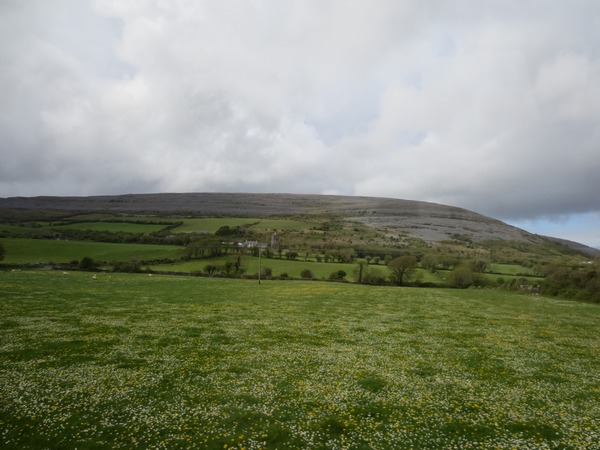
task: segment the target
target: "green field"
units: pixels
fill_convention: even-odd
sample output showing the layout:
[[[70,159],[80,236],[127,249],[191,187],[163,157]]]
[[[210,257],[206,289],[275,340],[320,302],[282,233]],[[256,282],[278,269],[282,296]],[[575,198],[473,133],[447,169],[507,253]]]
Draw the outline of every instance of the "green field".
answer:
[[[522,275],[535,275],[535,271],[531,268],[516,264],[510,264],[490,263],[487,269],[490,272],[497,274]]]
[[[17,234],[22,235],[29,235],[34,234],[39,232],[40,228],[38,226],[37,228],[26,226],[20,226],[4,224],[0,224],[0,232],[4,232]]]
[[[356,264],[333,263],[319,263],[312,261],[304,261],[302,257],[295,260],[291,260],[276,258],[267,258],[261,257],[260,265],[263,269],[267,267],[271,269],[274,277],[277,277],[285,273],[294,278],[300,278],[300,274],[304,269],[308,269],[313,273],[314,277],[319,279],[328,278],[331,273],[340,270],[344,270],[347,274],[347,280],[354,280],[353,275]],[[222,266],[225,262],[234,260],[236,256],[224,257],[190,261],[177,263],[156,265],[150,266],[151,270],[162,271],[179,271],[184,272],[203,271],[206,265],[210,264]],[[259,258],[245,255],[241,257],[242,266],[245,270],[245,274],[253,274],[259,272]],[[385,266],[381,266],[383,273],[389,272]]]
[[[3,263],[10,264],[65,263],[75,260],[80,260],[86,256],[98,261],[128,261],[132,259],[145,260],[171,258],[181,258],[181,247],[161,245],[121,244],[93,242],[29,239],[3,239],[2,244],[7,252]]]
[[[131,223],[125,222],[105,222],[98,221],[94,222],[81,222],[62,225],[53,225],[46,228],[59,231],[62,230],[77,230],[100,231],[106,231],[116,233],[120,232],[127,233],[142,233],[147,234],[153,232],[162,230],[166,226],[159,224]]]
[[[306,261],[301,257],[291,260],[276,258],[268,258],[262,257],[260,263],[261,268],[271,268],[273,277],[278,277],[284,274],[292,278],[301,278],[301,272],[306,269],[310,270],[316,279],[328,279],[332,273],[342,270],[348,275],[344,278],[348,281],[356,281],[355,273],[357,268],[357,263],[335,263],[315,262],[313,258]],[[173,272],[190,272],[204,271],[206,264],[222,266],[228,261],[233,261],[237,256],[224,257],[154,265],[148,267],[154,271]],[[241,256],[241,262],[246,274],[254,274],[259,272],[259,258],[252,256]],[[416,269],[420,282],[426,282],[440,284],[444,282],[438,274],[433,274],[429,271],[421,269]],[[382,264],[378,265],[371,264],[368,269],[378,271],[386,278],[389,274],[388,267]]]
[[[495,290],[412,289],[315,282],[266,282],[152,275],[101,274],[93,281],[90,274],[47,271],[0,272],[0,447],[13,449],[62,448],[216,448],[481,449],[592,449],[600,443],[600,310],[598,305],[521,295]]]

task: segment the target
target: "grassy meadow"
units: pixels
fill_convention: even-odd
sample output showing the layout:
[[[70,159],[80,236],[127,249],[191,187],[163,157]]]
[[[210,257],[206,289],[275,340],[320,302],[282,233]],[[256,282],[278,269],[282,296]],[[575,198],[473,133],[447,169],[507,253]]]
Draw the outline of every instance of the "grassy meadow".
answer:
[[[190,448],[457,449],[597,449],[600,435],[600,306],[493,290],[414,289],[300,281],[274,282],[135,274],[98,274],[95,281],[88,272],[24,271],[0,272],[0,447],[12,449],[63,448],[129,448],[152,449]]]
[[[6,256],[3,263],[10,264],[67,263],[73,260],[80,260],[86,256],[98,261],[128,261],[132,259],[146,260],[181,257],[181,247],[164,245],[119,244],[113,243],[55,240],[31,239],[14,238],[12,239],[3,239],[2,244],[6,250]]]
[[[159,231],[165,228],[165,225],[157,224],[118,222],[111,222],[96,221],[92,222],[83,222],[55,225],[49,226],[48,229],[57,230],[77,230],[100,231],[106,231],[116,233],[120,232],[127,233],[140,233],[147,234]]]

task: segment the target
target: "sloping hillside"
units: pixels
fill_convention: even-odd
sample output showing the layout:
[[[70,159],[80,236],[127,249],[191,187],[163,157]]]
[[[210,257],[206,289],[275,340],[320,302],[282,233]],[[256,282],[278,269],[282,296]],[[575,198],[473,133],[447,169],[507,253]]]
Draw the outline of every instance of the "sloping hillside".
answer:
[[[201,216],[230,215],[254,217],[312,215],[331,215],[363,223],[370,226],[422,239],[428,242],[436,242],[456,238],[477,242],[489,240],[505,240],[538,243],[543,243],[545,238],[508,225],[498,220],[461,208],[425,202],[386,198],[321,195],[228,193],[163,193],[159,194],[134,194],[111,196],[69,197],[16,197],[0,199],[0,210],[14,210],[19,209],[36,210],[87,211],[106,211],[123,213],[174,214]],[[577,251],[586,251],[587,247],[577,244]]]

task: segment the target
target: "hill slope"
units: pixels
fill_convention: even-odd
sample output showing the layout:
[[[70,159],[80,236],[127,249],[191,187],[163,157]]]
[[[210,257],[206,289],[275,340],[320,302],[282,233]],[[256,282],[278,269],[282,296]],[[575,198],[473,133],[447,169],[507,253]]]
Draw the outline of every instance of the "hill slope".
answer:
[[[538,243],[543,243],[547,238],[532,234],[495,219],[461,208],[425,202],[386,198],[324,195],[228,193],[162,193],[158,194],[133,194],[110,196],[68,197],[22,197],[0,198],[0,210],[13,210],[18,209],[22,210],[101,211],[128,213],[165,214],[183,214],[208,216],[223,215],[257,217],[311,215],[331,215],[362,223],[374,227],[419,238],[432,243],[459,237],[476,242],[491,240],[505,240]],[[592,253],[596,250],[574,243],[578,251]]]

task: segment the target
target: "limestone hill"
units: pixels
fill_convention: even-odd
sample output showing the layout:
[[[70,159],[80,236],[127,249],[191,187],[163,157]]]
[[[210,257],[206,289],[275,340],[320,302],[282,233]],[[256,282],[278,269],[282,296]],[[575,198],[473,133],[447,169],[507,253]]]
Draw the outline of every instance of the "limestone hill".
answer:
[[[362,223],[371,227],[418,238],[430,244],[457,238],[473,242],[482,242],[492,240],[525,242],[543,245],[548,239],[509,225],[501,221],[461,208],[426,202],[386,198],[325,195],[227,193],[162,193],[157,194],[133,194],[109,196],[71,197],[52,197],[48,196],[0,198],[0,210],[5,218],[10,211],[25,210],[50,210],[70,212],[92,212],[105,211],[115,213],[125,213],[167,215],[269,217],[278,216],[333,216]],[[599,250],[567,241],[559,242],[578,252],[598,256]]]

